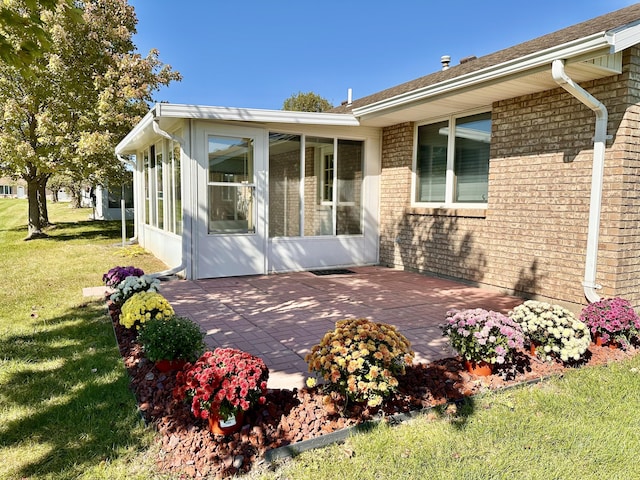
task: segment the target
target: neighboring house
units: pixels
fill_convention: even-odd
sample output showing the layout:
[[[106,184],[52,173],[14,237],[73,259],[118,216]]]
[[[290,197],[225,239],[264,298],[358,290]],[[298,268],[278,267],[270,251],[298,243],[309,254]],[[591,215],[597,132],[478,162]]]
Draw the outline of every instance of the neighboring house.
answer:
[[[640,3],[510,48],[451,67],[342,106],[327,114],[165,104],[157,104],[116,148],[119,155],[135,155],[136,233],[141,244],[190,278],[243,275],[355,265],[380,264],[443,276],[503,291],[576,305],[602,297],[623,296],[640,306],[640,42],[640,8]]]
[[[0,177],[0,198],[27,198],[27,185],[25,181],[20,179],[15,180],[9,177]]]
[[[122,220],[122,205],[121,201],[124,197],[125,203],[125,219],[130,220],[134,218],[133,197],[133,187],[132,180],[122,188],[96,186],[94,191],[95,197],[95,211],[94,218],[97,220]]]

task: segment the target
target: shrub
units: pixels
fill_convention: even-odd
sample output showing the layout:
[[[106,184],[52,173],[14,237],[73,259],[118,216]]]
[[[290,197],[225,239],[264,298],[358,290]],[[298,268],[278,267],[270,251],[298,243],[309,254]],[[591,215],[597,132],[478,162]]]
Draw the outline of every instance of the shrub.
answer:
[[[102,279],[106,286],[114,288],[128,276],[140,276],[144,275],[144,271],[140,269],[133,266],[122,267],[120,266],[116,266],[111,269],[106,273],[104,274]]]
[[[325,335],[320,344],[314,346],[305,359],[309,366],[309,371],[319,373],[327,383],[326,388],[340,392],[347,399],[358,401],[366,401],[371,406],[379,405],[385,397],[391,394],[399,386],[396,376],[405,374],[405,366],[411,363],[414,355],[408,340],[396,330],[394,326],[374,322],[362,318],[342,320],[336,323],[336,328]]]
[[[592,303],[583,308],[579,319],[586,324],[594,336],[599,335],[605,343],[612,340],[619,342],[622,346],[627,346],[632,338],[640,333],[640,317],[636,312],[628,301],[619,297],[609,299],[603,299],[597,302]]]
[[[497,312],[478,309],[462,310],[464,311],[454,310],[448,311],[446,321],[443,327],[443,335],[447,336],[452,347],[466,360],[477,362],[481,361],[493,364],[511,363],[516,350],[524,346],[524,337],[520,325],[508,317]]]
[[[198,325],[188,318],[175,316],[167,319],[160,319],[154,318],[146,322],[138,337],[138,341],[142,344],[146,356],[150,361],[169,360],[185,360],[191,362],[195,361],[202,353],[205,347],[203,340],[205,335],[200,329]]]
[[[582,322],[576,319],[573,313],[561,306],[537,301],[529,300],[514,308],[508,315],[521,326],[526,338],[536,346],[536,354],[546,360],[550,360],[554,357],[558,357],[564,362],[571,360],[579,360],[586,352],[591,340],[588,327]]]
[[[208,419],[210,411],[218,411],[220,418],[225,421],[235,414],[240,410],[246,411],[256,404],[264,404],[269,372],[263,360],[248,353],[233,348],[218,348],[213,351],[207,351],[192,365],[188,363],[176,377],[176,386],[173,391],[174,398],[181,401],[190,399],[192,412],[197,418]]]
[[[165,298],[157,292],[140,292],[135,294],[124,303],[122,307],[120,317],[118,322],[127,328],[135,327],[138,329],[146,322],[152,318],[161,319],[165,319],[174,315],[174,310]]]
[[[110,297],[111,301],[120,306],[136,293],[148,291],[153,292],[158,292],[160,285],[160,280],[147,275],[138,276],[132,275],[127,277],[117,285],[116,290]]]

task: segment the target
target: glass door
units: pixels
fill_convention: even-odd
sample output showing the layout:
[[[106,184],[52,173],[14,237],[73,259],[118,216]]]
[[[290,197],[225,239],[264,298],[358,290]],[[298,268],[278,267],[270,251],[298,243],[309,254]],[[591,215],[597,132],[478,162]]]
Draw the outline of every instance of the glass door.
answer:
[[[204,127],[199,131],[200,169],[198,193],[200,208],[200,223],[198,239],[197,278],[206,278],[261,274],[266,272],[265,257],[266,246],[265,197],[266,162],[265,131],[258,129],[220,125]]]

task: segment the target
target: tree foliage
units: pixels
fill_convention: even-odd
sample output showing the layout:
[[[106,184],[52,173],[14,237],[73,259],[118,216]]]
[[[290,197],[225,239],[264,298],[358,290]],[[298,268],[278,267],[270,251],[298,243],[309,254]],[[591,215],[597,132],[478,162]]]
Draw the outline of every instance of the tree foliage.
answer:
[[[51,36],[42,19],[44,12],[51,12],[59,8],[65,9],[65,13],[71,18],[79,19],[81,11],[75,7],[73,0],[26,0],[22,2],[18,2],[11,0],[5,0],[0,5],[0,61],[18,68],[25,68],[30,65],[51,47]]]
[[[332,109],[333,105],[328,100],[313,92],[298,92],[285,100],[282,109],[292,111],[317,112],[323,112]]]
[[[49,178],[55,173],[64,175],[79,184],[87,181],[92,184],[117,183],[124,173],[123,167],[114,154],[114,146],[147,112],[155,90],[181,78],[170,66],[162,64],[157,50],[152,50],[144,57],[136,52],[132,39],[137,22],[133,8],[124,0],[88,0],[75,3],[82,12],[80,19],[69,15],[63,1],[55,9],[41,11],[42,25],[51,39],[51,49],[42,53],[42,58],[23,69],[6,63],[0,65],[0,161],[4,170],[27,181],[29,200],[29,238],[39,236],[47,222],[45,189]],[[12,0],[11,7],[20,11],[35,0]]]

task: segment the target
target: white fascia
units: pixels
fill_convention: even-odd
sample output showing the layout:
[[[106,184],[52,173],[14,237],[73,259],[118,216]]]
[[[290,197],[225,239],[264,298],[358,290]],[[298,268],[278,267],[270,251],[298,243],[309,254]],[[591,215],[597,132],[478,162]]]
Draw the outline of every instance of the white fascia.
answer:
[[[230,107],[207,106],[168,104],[155,105],[156,117],[170,117],[192,119],[234,121],[261,123],[278,123],[339,126],[359,126],[360,122],[351,114],[304,112],[277,110],[253,109]]]
[[[616,53],[639,43],[640,41],[640,20],[639,20],[615,29],[605,32],[609,42],[612,46],[612,53]]]
[[[605,49],[609,52],[614,52],[611,42],[616,40],[605,32],[599,33],[499,64],[432,85],[418,89],[362,107],[353,109],[354,116],[359,118],[382,113],[387,109],[391,109],[439,95],[483,83],[493,81],[540,67],[546,67],[554,60],[558,58],[569,59]]]
[[[126,153],[128,149],[128,145],[138,137],[144,133],[146,129],[150,127],[155,117],[155,107],[148,112],[118,144],[115,149],[116,155],[122,155]]]

